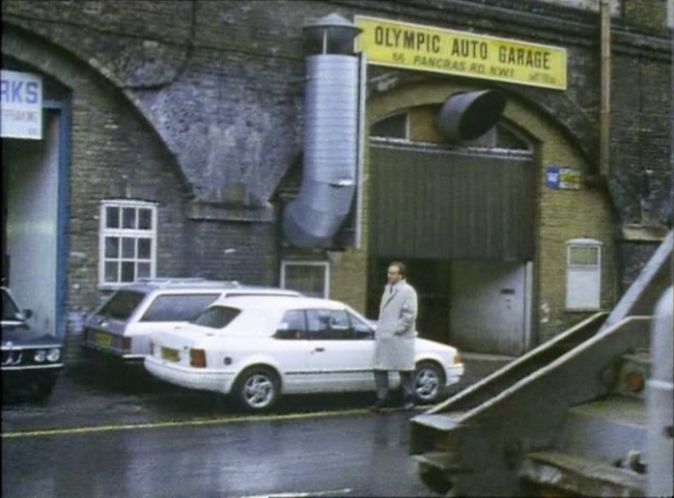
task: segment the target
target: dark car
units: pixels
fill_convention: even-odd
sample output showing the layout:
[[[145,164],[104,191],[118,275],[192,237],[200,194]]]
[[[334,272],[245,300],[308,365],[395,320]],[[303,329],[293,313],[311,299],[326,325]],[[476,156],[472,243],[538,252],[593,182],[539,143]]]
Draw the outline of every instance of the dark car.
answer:
[[[27,322],[32,314],[31,310],[21,310],[9,290],[1,286],[2,300],[2,319],[1,326],[2,340],[1,344],[3,396],[28,394],[32,398],[44,398],[50,394],[55,383],[59,372],[63,368],[62,357],[62,343],[53,336],[31,328]]]

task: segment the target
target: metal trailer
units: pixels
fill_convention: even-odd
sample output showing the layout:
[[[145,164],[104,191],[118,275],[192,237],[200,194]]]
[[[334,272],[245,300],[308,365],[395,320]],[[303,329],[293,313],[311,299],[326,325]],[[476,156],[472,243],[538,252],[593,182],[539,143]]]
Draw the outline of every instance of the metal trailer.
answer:
[[[450,496],[668,496],[674,495],[672,480],[672,337],[673,333],[672,248],[674,232],[670,232],[636,280],[610,314],[598,313],[538,347],[441,404],[412,419],[410,451],[418,463],[418,472],[423,482],[435,492]]]

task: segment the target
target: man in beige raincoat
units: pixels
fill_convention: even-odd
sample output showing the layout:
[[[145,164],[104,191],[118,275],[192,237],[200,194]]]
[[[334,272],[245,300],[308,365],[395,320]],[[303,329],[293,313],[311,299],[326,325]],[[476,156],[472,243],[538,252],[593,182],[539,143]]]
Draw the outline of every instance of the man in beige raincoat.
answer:
[[[381,300],[379,317],[375,339],[374,369],[377,397],[377,401],[372,408],[375,412],[387,405],[389,386],[389,371],[398,371],[400,375],[403,389],[403,408],[408,409],[413,409],[415,396],[414,381],[415,358],[414,345],[416,333],[417,301],[417,294],[413,287],[406,283],[406,266],[400,262],[391,262],[388,268],[387,275],[388,282]]]

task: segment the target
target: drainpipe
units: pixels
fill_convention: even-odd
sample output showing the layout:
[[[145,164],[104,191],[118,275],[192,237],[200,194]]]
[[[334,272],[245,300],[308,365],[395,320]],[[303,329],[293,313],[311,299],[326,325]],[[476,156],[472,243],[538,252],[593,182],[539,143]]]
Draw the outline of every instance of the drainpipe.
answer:
[[[610,95],[611,73],[611,23],[610,0],[601,0],[600,7],[601,29],[601,100],[600,115],[599,158],[600,174],[607,180],[610,172]]]

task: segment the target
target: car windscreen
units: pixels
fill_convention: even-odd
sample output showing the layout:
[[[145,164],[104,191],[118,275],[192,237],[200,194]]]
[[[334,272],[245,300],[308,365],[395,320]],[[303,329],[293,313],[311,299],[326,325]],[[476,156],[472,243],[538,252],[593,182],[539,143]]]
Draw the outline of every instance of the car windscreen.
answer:
[[[123,290],[118,290],[104,305],[99,312],[99,314],[122,320],[128,319],[133,312],[145,297],[145,293],[137,291]]]
[[[7,291],[2,290],[2,320],[15,320],[17,319],[16,315],[19,311],[14,302],[9,295]]]
[[[202,326],[217,329],[221,329],[225,327],[235,319],[241,312],[241,310],[236,308],[224,306],[212,306],[199,315],[192,323]]]

